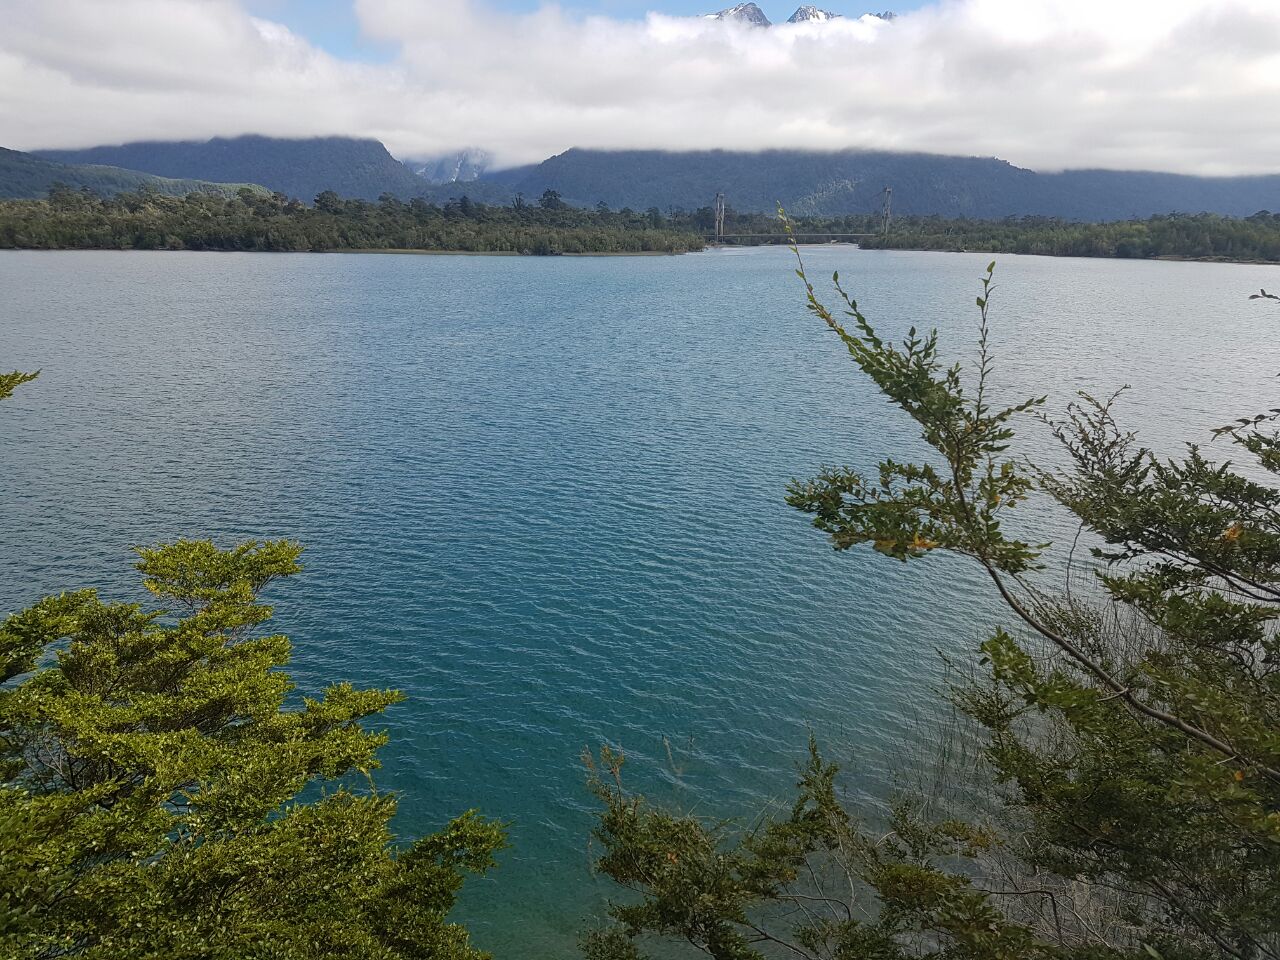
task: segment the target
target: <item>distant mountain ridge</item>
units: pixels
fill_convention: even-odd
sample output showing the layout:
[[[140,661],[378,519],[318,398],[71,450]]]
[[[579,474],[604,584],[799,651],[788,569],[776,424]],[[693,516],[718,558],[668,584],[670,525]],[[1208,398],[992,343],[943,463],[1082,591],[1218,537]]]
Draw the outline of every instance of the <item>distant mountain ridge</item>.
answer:
[[[341,196],[374,200],[386,192],[407,199],[424,194],[429,186],[390,154],[378,140],[341,137],[290,139],[250,135],[232,138],[216,138],[205,141],[147,141],[77,150],[35,150],[37,156],[65,163],[113,165],[165,177],[255,183],[310,203],[323,190],[333,190]]]
[[[894,211],[910,215],[998,219],[1010,216],[1037,215],[1092,221],[1142,218],[1169,212],[1213,212],[1244,217],[1263,209],[1280,210],[1280,175],[1231,178],[1194,177],[1160,173],[1081,170],[1042,175],[998,159],[873,151],[767,151],[754,153],[726,151],[602,151],[573,149],[534,166],[490,174],[479,183],[497,183],[533,198],[549,187],[569,202],[585,206],[603,201],[612,207],[697,209],[711,204],[717,192],[725,193],[730,206],[741,211],[770,212],[781,202],[795,215],[833,215],[874,212],[882,206],[884,186],[892,186]]]
[[[73,151],[42,151],[40,156],[77,163],[108,163],[146,174],[213,182],[256,183],[310,203],[323,190],[374,201],[385,192],[405,200],[421,197],[438,202],[465,195],[478,202],[508,204],[519,193],[533,203],[549,188],[574,205],[592,206],[601,201],[615,209],[682,208],[692,210],[711,205],[717,192],[724,192],[732,209],[771,212],[780,200],[795,215],[837,215],[879,210],[885,186],[893,186],[895,213],[984,219],[1036,215],[1095,221],[1140,218],[1168,212],[1214,212],[1245,217],[1262,209],[1280,210],[1280,176],[1209,178],[1156,173],[1079,170],[1044,175],[992,158],[869,151],[611,151],[572,149],[535,165],[489,172],[483,151],[467,150],[409,167],[394,158],[379,141],[337,137],[291,140],[253,136],[197,142],[140,143]]]
[[[737,22],[760,27],[769,27],[773,24],[755,2],[743,2],[715,13],[703,15],[705,19]],[[813,22],[825,22],[836,19],[842,19],[842,15],[830,12],[813,5],[806,4],[801,6],[788,18],[787,23],[794,24]],[[893,19],[893,13],[872,14],[884,19]]]
[[[87,188],[96,194],[107,196],[129,191],[147,190],[167,195],[183,195],[194,192],[204,192],[233,197],[242,188],[263,189],[250,183],[219,183],[196,179],[173,179],[113,166],[64,164],[33,155],[0,147],[0,199],[42,198],[47,195],[51,187],[60,183],[76,190]]]

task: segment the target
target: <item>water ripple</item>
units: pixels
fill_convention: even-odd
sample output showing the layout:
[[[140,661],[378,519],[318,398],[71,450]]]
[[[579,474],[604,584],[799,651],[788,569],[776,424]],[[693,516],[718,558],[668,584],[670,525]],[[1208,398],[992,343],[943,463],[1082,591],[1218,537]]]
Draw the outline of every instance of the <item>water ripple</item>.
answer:
[[[338,679],[403,688],[411,698],[385,717],[392,738],[381,780],[405,795],[400,828],[420,832],[473,805],[513,822],[514,847],[494,880],[469,887],[464,912],[482,944],[504,957],[562,957],[607,888],[589,875],[590,806],[577,757],[582,747],[607,742],[626,748],[633,780],[656,796],[731,815],[786,794],[810,724],[847,765],[853,796],[881,802],[892,786],[895,758],[940,676],[935,650],[971,651],[998,614],[974,571],[950,559],[903,567],[860,553],[836,556],[782,500],[786,482],[835,461],[866,468],[886,453],[920,450],[914,431],[849,371],[847,360],[804,310],[785,251],[759,250],[674,258],[560,259],[81,253],[0,255],[0,364],[45,372],[3,407],[0,485],[0,610],[13,610],[48,592],[88,585],[135,597],[128,547],[183,535],[297,538],[308,545],[306,574],[275,592],[279,625],[296,640],[295,672],[304,690]],[[994,316],[999,377],[1008,397],[1135,385],[1124,412],[1170,452],[1181,438],[1267,403],[1280,356],[1248,291],[1277,284],[1275,268],[1003,258]],[[948,345],[967,356],[975,329],[971,305],[984,256],[858,252],[838,247],[808,254],[815,277],[837,268],[886,331],[939,325]],[[1041,516],[1059,538],[1071,528],[1051,512]]]

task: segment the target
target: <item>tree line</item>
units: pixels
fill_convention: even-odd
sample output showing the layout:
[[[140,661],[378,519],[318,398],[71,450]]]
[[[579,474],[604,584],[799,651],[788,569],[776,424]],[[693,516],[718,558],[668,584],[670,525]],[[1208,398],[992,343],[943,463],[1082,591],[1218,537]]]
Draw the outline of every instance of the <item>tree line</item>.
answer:
[[[505,207],[476,203],[464,196],[437,205],[418,198],[407,203],[387,194],[376,202],[342,198],[330,190],[319,194],[311,207],[287,196],[246,189],[231,198],[198,192],[175,198],[148,191],[125,193],[106,198],[56,185],[45,200],[0,200],[0,249],[113,249],[302,252],[392,249],[545,255],[588,253],[680,253],[703,248],[703,239],[648,213],[581,210],[567,205],[551,190],[534,202],[517,201]]]
[[[376,202],[342,198],[332,191],[321,192],[310,206],[281,194],[246,188],[229,197],[201,191],[173,197],[148,189],[105,197],[55,184],[46,200],[0,200],[0,249],[148,249],[295,252],[392,249],[547,255],[585,253],[680,253],[702,249],[715,232],[714,208],[612,211],[603,201],[589,210],[571,206],[550,188],[532,202],[519,195],[509,205],[479,203],[464,195],[437,203],[420,198],[404,202],[387,193]],[[862,248],[984,252],[1060,256],[1136,258],[1180,258],[1280,262],[1280,215],[1264,211],[1246,218],[1175,214],[1111,223],[1082,223],[1042,217],[1011,218],[995,221],[910,217],[895,219],[886,233],[881,215],[795,218],[791,223],[797,239],[856,234]],[[762,245],[786,242],[775,215],[729,211],[726,221],[727,245]]]
[[[959,251],[1054,256],[1146,259],[1156,258],[1280,262],[1280,214],[1263,211],[1242,219],[1208,213],[1159,215],[1143,220],[1087,223],[1042,217],[1023,217],[998,220],[946,219],[938,217],[902,217],[893,219],[886,233],[881,215],[793,218],[792,222],[797,238],[827,234],[866,234],[856,241],[864,249]],[[780,243],[777,219],[771,215],[729,212],[725,232],[736,235],[723,242],[740,245]],[[674,217],[672,223],[708,233],[714,229],[714,213],[710,207]]]
[[[1031,217],[991,222],[965,220],[945,221],[927,218],[894,222],[888,234],[863,241],[863,246],[874,249],[968,250],[985,252],[1061,256],[1133,258],[1177,258],[1234,261],[1280,261],[1280,215],[1262,211],[1244,219],[1205,213],[1191,215],[1169,214],[1143,220],[1105,223],[1076,223],[1046,218]]]

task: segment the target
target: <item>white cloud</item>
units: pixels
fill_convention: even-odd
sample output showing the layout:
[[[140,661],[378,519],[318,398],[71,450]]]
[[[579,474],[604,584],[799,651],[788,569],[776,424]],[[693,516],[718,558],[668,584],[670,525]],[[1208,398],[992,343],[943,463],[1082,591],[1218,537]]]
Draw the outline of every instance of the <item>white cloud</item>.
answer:
[[[336,59],[276,23],[254,18],[235,0],[0,0],[0,144],[22,149],[258,132],[289,137],[335,133],[378,137],[401,157],[427,155],[475,144],[509,163],[535,161],[572,146],[628,148],[882,148],[999,156],[1036,169],[1095,166],[1207,173],[1278,172],[1280,162],[1280,2],[1271,0],[944,0],[888,23],[869,18],[763,29],[652,14],[642,21],[573,17],[551,4],[529,15],[499,14],[477,0],[355,0],[364,32],[398,51],[392,62],[374,65]]]

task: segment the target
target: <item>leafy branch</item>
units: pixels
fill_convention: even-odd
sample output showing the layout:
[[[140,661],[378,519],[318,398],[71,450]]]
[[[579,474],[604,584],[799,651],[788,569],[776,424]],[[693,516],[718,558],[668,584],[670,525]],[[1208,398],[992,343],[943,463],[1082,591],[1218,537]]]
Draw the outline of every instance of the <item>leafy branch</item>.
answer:
[[[832,279],[846,322],[818,299],[789,222],[784,217],[809,310],[836,334],[860,370],[869,377],[887,399],[915,420],[926,443],[941,455],[942,465],[882,462],[877,482],[847,470],[824,470],[816,480],[792,485],[787,502],[814,516],[813,525],[827,534],[838,551],[869,542],[877,551],[904,562],[940,549],[972,558],[986,571],[1003,601],[1022,622],[1069,657],[1105,688],[1107,697],[1122,702],[1136,714],[1172,728],[1229,759],[1254,768],[1279,784],[1280,770],[1270,762],[1246,755],[1235,745],[1191,719],[1148,700],[1136,688],[1051,625],[1018,596],[1010,582],[1033,567],[1043,548],[1004,535],[1002,517],[1026,499],[1035,483],[1006,452],[1014,434],[1009,422],[1044,405],[1044,396],[1003,408],[991,408],[985,400],[991,364],[988,348],[988,321],[995,263],[988,264],[976,302],[980,318],[976,393],[967,395],[960,364],[944,365],[938,355],[938,331],[922,336],[912,327],[900,347],[882,340],[835,274]],[[1078,482],[1114,490],[1117,477],[1098,470],[1098,463],[1080,457],[1106,441],[1106,421],[1091,423],[1076,419]],[[1084,503],[1067,495],[1078,488],[1066,481],[1046,486],[1067,504],[1079,509]],[[1002,643],[991,642],[983,649],[992,658],[1008,655]],[[1097,528],[1096,517],[1082,517]],[[1140,485],[1147,475],[1128,481]]]

